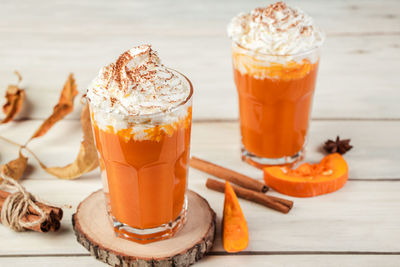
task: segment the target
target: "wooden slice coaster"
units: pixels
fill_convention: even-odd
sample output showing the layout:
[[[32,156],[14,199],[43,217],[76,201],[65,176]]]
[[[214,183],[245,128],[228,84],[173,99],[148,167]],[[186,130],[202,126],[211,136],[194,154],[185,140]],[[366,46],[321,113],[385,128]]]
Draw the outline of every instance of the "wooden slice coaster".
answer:
[[[100,190],[93,193],[80,203],[75,214],[72,217],[73,226],[78,242],[84,246],[96,258],[112,266],[188,266],[201,259],[212,247],[214,240],[216,229],[216,216],[206,200],[196,193],[192,191],[188,191],[188,205],[187,222],[179,232],[172,238],[144,245],[116,237],[105,207],[105,198],[103,192]]]

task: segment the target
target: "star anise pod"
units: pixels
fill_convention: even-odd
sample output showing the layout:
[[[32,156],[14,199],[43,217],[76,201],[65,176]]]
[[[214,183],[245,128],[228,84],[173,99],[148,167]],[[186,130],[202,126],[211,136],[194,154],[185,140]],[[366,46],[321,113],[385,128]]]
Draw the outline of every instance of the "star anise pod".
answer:
[[[339,136],[337,136],[335,141],[331,140],[330,139],[325,142],[323,147],[326,152],[329,153],[337,153],[344,154],[348,151],[354,147],[350,145],[350,143],[351,139],[346,139],[340,140]]]

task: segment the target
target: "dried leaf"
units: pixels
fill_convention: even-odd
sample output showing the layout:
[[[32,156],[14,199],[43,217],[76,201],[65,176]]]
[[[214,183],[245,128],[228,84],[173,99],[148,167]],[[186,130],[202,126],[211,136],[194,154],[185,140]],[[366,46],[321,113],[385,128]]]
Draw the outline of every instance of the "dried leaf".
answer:
[[[62,167],[47,167],[42,163],[40,162],[41,167],[47,172],[62,179],[73,179],[77,178],[86,173],[94,169],[98,166],[98,162],[97,151],[94,142],[93,135],[91,127],[90,119],[90,115],[88,105],[85,105],[82,110],[81,117],[81,121],[84,140],[81,142],[81,146],[77,157],[73,163]]]
[[[22,80],[22,76],[18,71],[14,71],[14,73],[17,77],[18,78],[18,82],[19,84]]]
[[[57,122],[62,119],[71,112],[73,111],[73,106],[74,106],[73,102],[75,97],[78,93],[76,84],[74,79],[73,74],[70,74],[65,84],[60,96],[58,104],[54,107],[52,115],[45,120],[39,128],[33,135],[31,139],[42,136]]]
[[[6,164],[0,166],[0,172],[6,175],[15,179],[15,180],[19,180],[22,176],[27,166],[27,164],[28,158],[24,156],[20,151],[19,153],[19,157],[16,159],[11,161]]]
[[[24,102],[25,98],[25,92],[22,88],[21,90],[17,85],[9,85],[6,91],[6,96],[4,97],[8,100],[7,101],[3,106],[3,113],[7,116],[0,122],[2,123],[6,123],[12,120],[20,111]]]

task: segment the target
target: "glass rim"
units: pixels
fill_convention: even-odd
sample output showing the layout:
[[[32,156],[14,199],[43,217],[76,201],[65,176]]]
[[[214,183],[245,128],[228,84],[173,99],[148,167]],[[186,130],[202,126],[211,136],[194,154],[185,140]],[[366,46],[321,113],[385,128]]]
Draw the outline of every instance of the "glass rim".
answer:
[[[297,53],[280,55],[276,54],[270,54],[257,51],[253,50],[254,49],[247,48],[232,39],[231,38],[232,43],[241,49],[257,54],[264,56],[275,57],[296,57],[311,53],[312,52],[318,50],[320,47],[321,49],[322,43],[321,45],[317,45],[307,50]]]
[[[190,91],[189,90],[189,95],[182,101],[175,106],[170,109],[153,113],[147,114],[141,114],[139,115],[131,114],[121,115],[123,116],[128,118],[137,119],[147,118],[156,117],[162,115],[167,115],[174,112],[186,104],[192,99],[193,93],[193,85],[191,81],[185,75],[178,71],[174,69],[166,67],[169,70],[181,76],[188,83]],[[91,106],[91,101],[88,99],[89,106]],[[106,112],[112,114],[113,114],[113,112]],[[120,115],[122,114],[116,114],[114,113],[116,115]]]

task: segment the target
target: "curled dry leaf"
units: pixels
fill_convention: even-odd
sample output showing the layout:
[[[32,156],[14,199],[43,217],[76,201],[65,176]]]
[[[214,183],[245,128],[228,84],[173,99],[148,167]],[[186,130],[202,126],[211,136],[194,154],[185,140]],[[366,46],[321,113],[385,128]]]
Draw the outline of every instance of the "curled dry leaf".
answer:
[[[22,176],[27,166],[27,164],[28,158],[24,156],[20,151],[19,153],[19,157],[16,159],[11,161],[6,164],[0,166],[0,172],[16,180],[19,180]]]
[[[25,98],[25,92],[22,88],[21,90],[17,85],[9,85],[6,91],[6,95],[5,97],[7,101],[6,102],[3,106],[3,113],[7,116],[0,122],[2,123],[6,123],[12,120],[20,111],[24,102]]]
[[[33,135],[30,140],[34,138],[42,136],[47,133],[48,130],[57,122],[62,119],[72,111],[74,106],[73,102],[75,97],[78,93],[77,88],[73,74],[70,74],[65,84],[60,96],[58,104],[54,107],[52,115],[46,119]]]
[[[83,140],[77,157],[73,163],[62,167],[48,167],[40,162],[41,167],[47,172],[62,179],[73,179],[77,178],[86,173],[96,168],[98,165],[97,151],[94,142],[93,135],[91,127],[90,118],[90,114],[88,105],[85,105],[82,110],[81,116],[81,120],[83,135]]]
[[[17,77],[18,78],[18,82],[19,84],[22,80],[22,76],[18,71],[14,71],[14,73]]]

